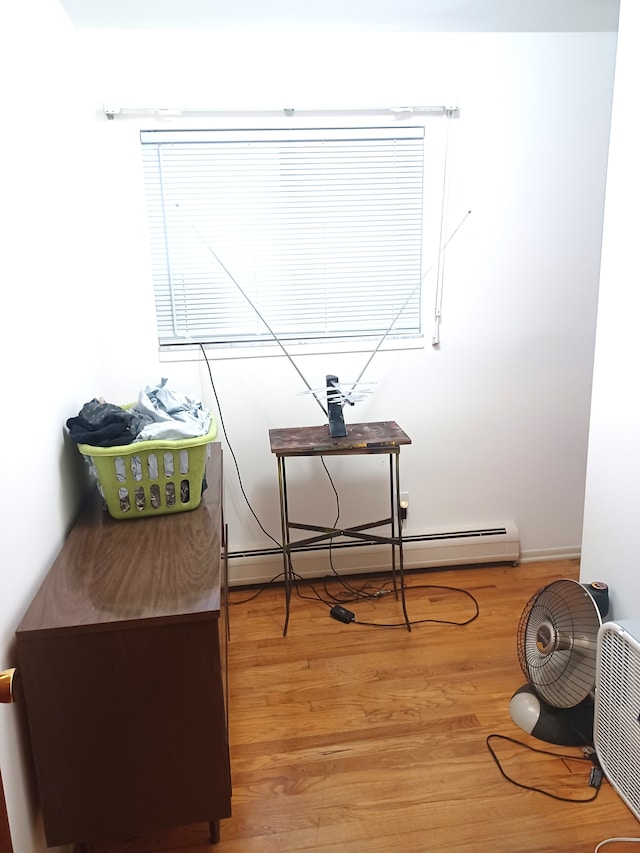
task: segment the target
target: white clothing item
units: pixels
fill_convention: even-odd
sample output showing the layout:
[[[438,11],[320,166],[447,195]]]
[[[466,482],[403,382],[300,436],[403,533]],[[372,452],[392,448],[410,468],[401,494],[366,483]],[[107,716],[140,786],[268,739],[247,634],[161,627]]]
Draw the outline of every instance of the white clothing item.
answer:
[[[177,394],[165,387],[167,379],[163,378],[158,386],[148,386],[140,392],[137,403],[132,407],[141,417],[143,426],[138,432],[135,441],[154,440],[177,440],[202,436],[207,434],[211,425],[211,415],[200,402],[185,395]]]

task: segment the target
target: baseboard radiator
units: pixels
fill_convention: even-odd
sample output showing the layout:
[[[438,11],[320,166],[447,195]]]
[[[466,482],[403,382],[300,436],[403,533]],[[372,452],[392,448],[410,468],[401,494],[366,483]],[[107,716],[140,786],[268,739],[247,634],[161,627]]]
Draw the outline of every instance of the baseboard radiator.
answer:
[[[403,539],[404,569],[447,567],[492,563],[517,563],[520,556],[519,528],[511,521],[503,521],[489,525],[468,525],[418,531],[407,531]],[[390,546],[336,540],[331,550],[331,559],[336,570],[342,575],[390,571]],[[267,582],[282,572],[282,554],[276,549],[259,552],[234,552],[231,541],[229,576],[231,586]],[[327,546],[297,552],[293,554],[294,570],[303,578],[322,577],[331,573]]]

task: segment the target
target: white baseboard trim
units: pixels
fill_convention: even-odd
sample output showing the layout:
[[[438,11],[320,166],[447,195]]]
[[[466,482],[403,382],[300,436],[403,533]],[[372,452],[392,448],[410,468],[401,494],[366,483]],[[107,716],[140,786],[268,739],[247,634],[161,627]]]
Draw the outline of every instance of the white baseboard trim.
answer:
[[[580,559],[581,555],[581,546],[570,546],[558,547],[550,549],[528,549],[521,552],[519,563],[539,562],[552,561],[564,559]]]

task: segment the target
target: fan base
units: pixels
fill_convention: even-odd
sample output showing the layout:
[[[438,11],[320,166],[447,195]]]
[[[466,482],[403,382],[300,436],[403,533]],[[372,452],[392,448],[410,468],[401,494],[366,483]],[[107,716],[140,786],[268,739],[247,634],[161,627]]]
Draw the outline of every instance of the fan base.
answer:
[[[573,708],[556,708],[551,706],[538,696],[531,686],[526,684],[513,694],[509,707],[511,719],[522,730],[545,742],[566,746],[584,746],[593,744],[594,701],[592,697],[588,696]]]

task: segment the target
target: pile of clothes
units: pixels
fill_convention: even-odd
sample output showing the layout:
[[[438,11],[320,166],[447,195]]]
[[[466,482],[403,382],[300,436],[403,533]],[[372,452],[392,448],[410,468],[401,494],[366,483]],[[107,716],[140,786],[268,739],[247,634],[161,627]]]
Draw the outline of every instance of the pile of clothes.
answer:
[[[160,440],[179,440],[206,435],[210,430],[212,416],[202,403],[187,396],[173,392],[166,387],[167,379],[163,378],[159,385],[146,387],[140,391],[137,402],[126,408],[95,398],[85,403],[77,416],[68,419],[66,424],[71,438],[75,443],[101,447],[111,447],[130,444],[137,441]]]

